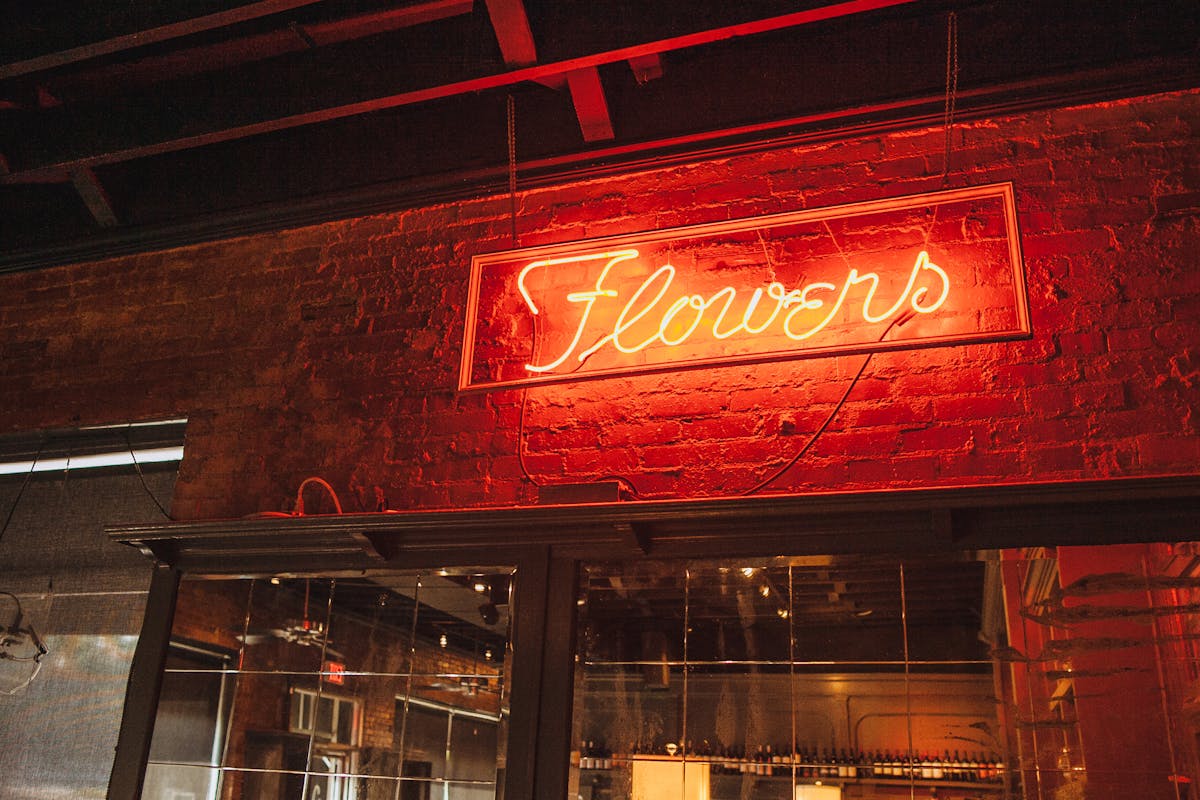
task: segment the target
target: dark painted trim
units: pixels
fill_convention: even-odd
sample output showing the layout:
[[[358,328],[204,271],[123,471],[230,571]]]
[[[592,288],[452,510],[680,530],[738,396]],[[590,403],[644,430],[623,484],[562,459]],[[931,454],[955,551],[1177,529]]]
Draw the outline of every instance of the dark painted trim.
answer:
[[[545,641],[539,701],[541,719],[536,754],[535,792],[530,796],[542,800],[558,800],[567,796],[572,730],[574,689],[574,669],[576,650],[576,619],[579,569],[577,560],[555,559],[551,561],[545,624]]]
[[[518,561],[513,601],[514,614],[511,637],[513,652],[512,680],[509,696],[512,700],[508,738],[504,785],[504,798],[533,798],[537,766],[535,756],[540,737],[539,726],[540,706],[528,699],[537,697],[542,683],[547,630],[546,621],[548,588],[551,581],[549,548],[542,547]]]
[[[451,559],[499,562],[531,547],[551,547],[556,558],[692,557],[863,552],[911,552],[1068,544],[1164,541],[1194,539],[1200,529],[1200,475],[1051,483],[988,485],[800,495],[779,495],[343,515],[256,518],[220,521],[143,523],[107,529],[111,539],[137,547],[185,572],[204,574],[270,574],[281,571],[368,569]],[[633,543],[626,526],[634,526],[640,534]]]
[[[178,571],[164,564],[157,564],[152,575],[141,633],[135,650],[126,691],[122,721],[115,750],[115,757],[107,795],[108,800],[139,800],[149,752],[172,626],[180,576]]]

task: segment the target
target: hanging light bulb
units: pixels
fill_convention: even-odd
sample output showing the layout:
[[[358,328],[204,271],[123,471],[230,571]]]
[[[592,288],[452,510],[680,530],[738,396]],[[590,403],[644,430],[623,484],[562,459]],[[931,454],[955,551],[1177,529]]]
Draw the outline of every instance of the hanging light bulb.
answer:
[[[442,648],[446,648],[448,645],[448,636],[444,633],[440,635],[439,644]]]

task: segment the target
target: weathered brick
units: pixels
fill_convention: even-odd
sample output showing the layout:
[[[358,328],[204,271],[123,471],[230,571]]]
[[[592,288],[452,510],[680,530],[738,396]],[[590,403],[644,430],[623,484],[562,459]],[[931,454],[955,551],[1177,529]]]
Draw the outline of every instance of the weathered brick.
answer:
[[[534,497],[524,468],[539,479],[572,483],[619,471],[653,498],[741,492],[784,463],[836,408],[865,356],[823,358],[459,397],[454,391],[471,255],[512,248],[507,195],[499,195],[153,253],[0,276],[0,431],[189,414],[193,422],[174,507],[184,516],[233,516],[289,504],[301,477],[320,471],[358,486],[382,486],[397,507],[516,504]],[[968,122],[956,126],[951,178],[956,182],[1015,182],[1034,335],[1027,340],[876,355],[813,450],[769,488],[770,492],[1193,472],[1198,464],[1194,376],[1200,339],[1200,274],[1193,212],[1200,186],[1197,93],[1192,91]],[[942,130],[929,128],[778,149],[522,191],[518,235],[525,246],[940,189]]]

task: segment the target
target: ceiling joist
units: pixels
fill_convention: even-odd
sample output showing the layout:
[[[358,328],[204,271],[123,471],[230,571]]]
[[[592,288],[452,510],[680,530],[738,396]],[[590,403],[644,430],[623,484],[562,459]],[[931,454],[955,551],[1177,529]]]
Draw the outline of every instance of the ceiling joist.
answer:
[[[60,94],[90,97],[147,86],[192,75],[227,69],[317,47],[337,44],[451,17],[469,14],[474,6],[472,0],[425,0],[414,4],[315,23],[283,25],[274,30],[181,49],[162,55],[151,55],[120,63],[99,65],[77,72],[47,76],[46,83]]]
[[[584,140],[588,142],[604,141],[614,139],[614,132],[604,91],[597,68],[591,67],[567,73],[567,81]]]
[[[486,5],[505,64],[510,67],[522,67],[534,64],[538,61],[536,48],[527,14],[522,0],[486,0]]]
[[[75,170],[71,174],[72,183],[89,211],[100,226],[106,228],[115,227],[120,223],[109,196],[93,170],[85,167]]]
[[[101,41],[0,66],[0,80],[42,71],[180,37],[217,29],[313,4],[320,0],[260,0],[224,11],[185,20]]]
[[[201,123],[191,119],[177,124],[175,132],[152,139],[140,129],[122,137],[119,144],[98,147],[92,152],[51,152],[36,163],[22,164],[9,175],[0,176],[0,185],[65,181],[80,168],[91,168],[257,136],[388,109],[502,88],[526,82],[543,82],[609,64],[655,56],[665,52],[824,21],[838,17],[910,3],[915,0],[850,0],[842,3],[685,34],[542,64],[407,90],[361,100],[224,126],[209,124],[208,129],[193,133]],[[519,25],[519,17],[524,17],[524,7],[516,0],[488,0],[489,12],[506,30]],[[532,35],[516,34],[509,41],[514,61],[537,56],[532,47]],[[590,124],[598,114],[594,101],[584,109]],[[490,12],[493,4],[498,6],[497,12]]]

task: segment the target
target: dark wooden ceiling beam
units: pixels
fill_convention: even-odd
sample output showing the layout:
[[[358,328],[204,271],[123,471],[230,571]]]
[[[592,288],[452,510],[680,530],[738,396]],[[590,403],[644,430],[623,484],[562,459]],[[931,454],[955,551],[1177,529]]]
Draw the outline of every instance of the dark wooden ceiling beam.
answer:
[[[176,130],[154,141],[102,146],[94,153],[53,152],[36,163],[22,165],[10,174],[0,177],[0,184],[32,183],[59,180],[80,168],[93,168],[291,129],[383,110],[501,88],[527,82],[541,82],[584,70],[681,49],[829,20],[838,17],[910,3],[915,0],[850,0],[841,3],[773,17],[685,34],[572,58],[548,64],[537,65],[384,95],[356,102],[329,105],[322,108],[205,130],[185,135],[184,130],[195,130],[199,125],[194,119],[179,123]],[[137,128],[132,136],[147,135]],[[121,142],[128,141],[131,136],[123,136]]]
[[[221,28],[313,4],[320,0],[260,0],[220,12],[193,18],[101,41],[0,66],[0,80],[33,73],[202,32]]]
[[[471,13],[474,0],[426,0],[412,4],[311,24],[281,27],[276,30],[173,51],[167,54],[151,56],[114,64],[107,64],[58,75],[46,76],[46,85],[60,94],[92,97],[151,85],[183,77],[231,68],[244,64],[302,51],[312,46],[327,46],[438,20]]]
[[[118,225],[119,221],[108,193],[101,183],[93,170],[85,167],[76,170],[71,173],[72,183],[92,216],[101,227],[110,228]]]

